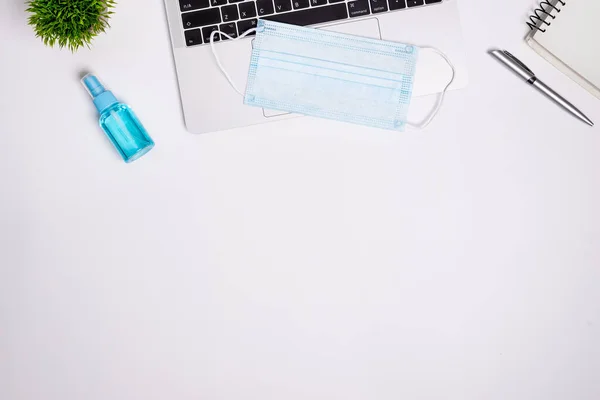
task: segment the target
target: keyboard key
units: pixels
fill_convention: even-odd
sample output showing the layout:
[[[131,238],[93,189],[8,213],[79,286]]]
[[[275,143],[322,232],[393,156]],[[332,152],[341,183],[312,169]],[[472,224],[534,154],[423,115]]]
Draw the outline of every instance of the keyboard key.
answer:
[[[346,0],[329,0],[329,3],[335,3],[344,1]]]
[[[387,0],[370,0],[370,4],[371,8],[373,14],[388,11]]]
[[[219,30],[224,33],[227,34],[233,38],[237,37],[237,33],[236,24],[234,23],[228,23],[226,24],[222,24],[219,26]],[[222,36],[222,40],[227,40],[229,39],[224,36]]]
[[[314,7],[315,6],[325,5],[327,4],[327,0],[310,0],[310,5]],[[338,1],[342,1],[344,0],[340,0]]]
[[[256,12],[255,3],[252,1],[247,1],[240,4],[239,5],[239,13],[241,18],[243,19],[256,17]]]
[[[191,46],[195,45],[202,44],[202,37],[200,29],[192,29],[194,30],[189,30],[185,31],[185,36],[186,44],[187,46]]]
[[[202,28],[202,34],[204,42],[205,43],[210,43],[210,36],[213,31],[217,31],[219,30],[218,26],[214,25],[215,26],[206,27]],[[220,35],[216,34],[213,39],[215,42],[220,40]]]
[[[389,0],[389,6],[390,10],[404,9],[406,6],[405,0]]]
[[[310,7],[309,6],[309,0],[292,0],[292,5],[294,10],[306,8]]]
[[[210,4],[213,6],[218,6],[227,4],[227,0],[210,0]]]
[[[285,14],[277,14],[265,17],[263,19],[303,26],[339,20],[348,18],[348,14],[346,4],[340,3],[341,4],[331,5],[324,7],[312,8]]]
[[[188,11],[205,8],[209,7],[209,1],[207,0],[179,0],[180,8],[181,11]]]
[[[290,1],[291,0],[274,0],[275,8],[275,9],[277,13],[281,12],[290,11],[292,8]]]
[[[407,0],[407,3],[408,7],[419,6],[424,5],[424,0]]]
[[[218,8],[211,8],[204,10],[198,11],[182,14],[182,20],[185,29],[190,28],[204,26],[219,23],[221,22],[221,16]]]
[[[443,0],[425,0],[426,5],[427,4],[438,3],[442,1]]]
[[[229,3],[235,3],[243,1],[244,0],[229,0]]]
[[[250,20],[243,20],[238,22],[237,24],[239,35],[241,35],[246,31],[253,28],[256,28],[257,24],[257,19],[252,19]],[[251,35],[255,35],[255,32],[248,34],[249,37]]]
[[[237,5],[229,5],[221,8],[222,19],[224,23],[225,22],[234,21],[239,19],[238,10],[238,9]]]
[[[349,16],[352,17],[356,17],[366,15],[370,13],[369,10],[369,5],[368,0],[355,0],[357,1],[352,1],[347,3],[348,5]]]
[[[258,16],[262,16],[272,14],[274,13],[274,9],[272,0],[257,0],[256,4],[258,13]]]

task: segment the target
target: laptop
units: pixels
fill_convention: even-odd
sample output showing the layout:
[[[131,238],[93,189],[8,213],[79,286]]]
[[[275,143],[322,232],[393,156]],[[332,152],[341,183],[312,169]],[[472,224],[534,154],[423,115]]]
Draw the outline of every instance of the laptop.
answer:
[[[186,127],[191,133],[203,133],[241,127],[294,117],[292,114],[244,105],[241,96],[233,90],[216,65],[209,41],[210,33],[215,29],[235,37],[256,26],[258,18],[303,26],[307,26],[355,35],[437,48],[447,55],[456,68],[455,80],[450,89],[459,89],[467,85],[467,74],[457,0],[165,0],[168,21]],[[450,79],[451,70],[443,59],[432,52],[421,51],[419,58],[412,96],[424,96],[441,92]],[[252,47],[252,39],[250,35],[239,40],[225,40],[215,34],[216,48],[222,63],[238,87],[245,88]]]

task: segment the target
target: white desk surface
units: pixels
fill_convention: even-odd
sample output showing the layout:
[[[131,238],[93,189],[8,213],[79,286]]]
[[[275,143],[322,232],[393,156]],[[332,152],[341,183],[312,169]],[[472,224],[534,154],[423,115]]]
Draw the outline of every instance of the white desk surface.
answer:
[[[598,400],[600,391],[600,128],[588,128],[520,82],[485,52],[492,47],[505,47],[524,59],[548,83],[600,123],[600,102],[548,65],[523,43],[531,0],[507,0],[497,7],[480,0],[460,0],[470,74],[469,88],[450,93],[438,119],[423,133],[396,133],[308,118],[211,134],[191,135],[184,128],[162,0],[120,1],[109,32],[96,40],[93,49],[72,53],[44,47],[27,26],[23,0],[3,0],[0,9],[0,400],[112,400],[153,399],[252,400],[553,399]],[[129,166],[121,161],[99,129],[91,102],[77,80],[81,70],[93,69],[139,115],[158,145],[151,153]]]

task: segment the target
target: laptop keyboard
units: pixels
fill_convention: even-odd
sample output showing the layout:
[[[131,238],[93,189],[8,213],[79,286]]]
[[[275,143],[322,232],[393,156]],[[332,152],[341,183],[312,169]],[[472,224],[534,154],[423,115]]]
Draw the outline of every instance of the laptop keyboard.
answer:
[[[303,26],[334,21],[399,10],[412,7],[441,4],[442,0],[179,0],[186,45],[192,46],[210,43],[210,35],[212,31],[219,30],[226,33],[232,37],[236,37],[257,25],[257,18]],[[214,39],[215,41],[227,39],[217,34]]]

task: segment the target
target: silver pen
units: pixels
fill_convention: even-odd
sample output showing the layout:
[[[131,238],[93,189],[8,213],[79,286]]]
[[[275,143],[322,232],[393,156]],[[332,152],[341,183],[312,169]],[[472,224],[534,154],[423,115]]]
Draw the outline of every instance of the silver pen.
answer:
[[[584,114],[572,104],[563,97],[557,93],[536,77],[534,73],[524,64],[509,52],[505,50],[493,50],[489,53],[512,70],[530,84],[573,115],[589,125],[594,127],[594,123]]]

